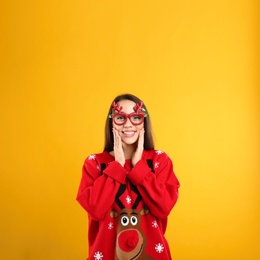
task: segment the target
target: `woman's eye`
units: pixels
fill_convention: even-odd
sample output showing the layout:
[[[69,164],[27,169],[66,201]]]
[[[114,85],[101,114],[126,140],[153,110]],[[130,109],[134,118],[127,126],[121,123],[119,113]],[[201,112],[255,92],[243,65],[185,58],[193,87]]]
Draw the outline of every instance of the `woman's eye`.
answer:
[[[124,116],[118,116],[117,115],[116,120],[123,121],[125,120]]]
[[[132,120],[137,121],[139,121],[143,118],[141,116],[137,115],[136,115],[132,117]]]

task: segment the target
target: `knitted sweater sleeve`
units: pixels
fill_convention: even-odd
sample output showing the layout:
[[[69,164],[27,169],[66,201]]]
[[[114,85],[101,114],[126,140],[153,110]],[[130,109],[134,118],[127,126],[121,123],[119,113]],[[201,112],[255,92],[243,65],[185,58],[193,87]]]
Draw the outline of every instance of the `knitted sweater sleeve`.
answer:
[[[159,153],[157,157],[156,155],[153,160],[154,168],[154,174],[148,166],[144,159],[140,160],[132,169],[127,176],[134,185],[136,185],[145,203],[153,215],[159,218],[166,218],[175,204],[178,198],[178,189],[180,185],[178,180],[174,173],[173,169],[173,165],[171,160],[166,153]]]
[[[88,157],[85,161],[82,170],[82,175],[76,199],[79,203],[89,214],[94,220],[98,220],[102,219],[111,207],[113,203],[118,189],[121,183],[125,183],[126,170],[117,162],[114,161],[109,164],[103,172],[103,174],[100,173],[99,164],[95,157]]]

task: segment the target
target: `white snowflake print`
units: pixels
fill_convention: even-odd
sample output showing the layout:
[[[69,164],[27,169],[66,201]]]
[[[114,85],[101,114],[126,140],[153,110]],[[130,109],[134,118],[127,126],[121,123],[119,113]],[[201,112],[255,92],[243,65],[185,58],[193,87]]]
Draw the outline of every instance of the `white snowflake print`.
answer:
[[[103,259],[103,255],[101,251],[100,253],[99,251],[95,253],[94,256],[95,260],[102,260]]]
[[[157,228],[158,226],[158,224],[156,220],[155,219],[152,223],[152,227]]]
[[[131,198],[129,195],[126,197],[126,201],[128,205],[130,204],[132,199]]]
[[[95,154],[91,155],[87,158],[90,160],[94,160],[96,156]]]
[[[164,249],[164,248],[163,244],[158,243],[157,245],[156,243],[155,249],[157,253],[162,253]]]
[[[157,168],[159,167],[159,162],[156,162],[154,167]]]
[[[156,153],[159,155],[164,153],[164,152],[160,150],[156,150]]]
[[[113,223],[111,221],[108,225],[108,229],[110,230],[113,229]]]

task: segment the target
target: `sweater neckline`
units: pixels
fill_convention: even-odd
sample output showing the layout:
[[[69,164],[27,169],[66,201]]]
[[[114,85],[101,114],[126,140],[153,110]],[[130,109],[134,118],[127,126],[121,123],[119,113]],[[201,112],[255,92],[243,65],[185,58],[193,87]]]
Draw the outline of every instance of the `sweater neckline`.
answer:
[[[111,152],[106,151],[105,152],[108,156],[109,157],[115,159],[115,157],[111,154],[109,153]],[[143,157],[146,152],[146,150],[143,151]],[[126,161],[131,161],[131,159],[126,159]]]

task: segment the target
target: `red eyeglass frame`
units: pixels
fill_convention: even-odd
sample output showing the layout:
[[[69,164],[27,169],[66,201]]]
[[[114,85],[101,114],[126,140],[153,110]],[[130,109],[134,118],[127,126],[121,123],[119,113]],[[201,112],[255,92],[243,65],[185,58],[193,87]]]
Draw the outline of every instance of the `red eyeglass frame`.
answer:
[[[139,125],[143,123],[144,122],[145,114],[143,113],[139,113],[135,112],[128,114],[122,112],[119,112],[112,114],[113,122],[117,125],[122,125],[126,123],[127,121],[127,117],[133,125]],[[125,120],[121,123],[116,122],[115,119],[116,116],[122,116],[126,118],[126,120]],[[142,118],[142,119],[140,123],[133,122],[131,118],[133,116],[138,116]]]
[[[133,125],[139,125],[143,123],[144,122],[144,118],[148,116],[148,114],[143,106],[143,102],[141,100],[139,105],[137,102],[136,104],[133,108],[135,112],[128,114],[121,112],[121,111],[123,107],[119,105],[119,104],[114,101],[113,100],[112,107],[112,114],[109,115],[109,118],[113,118],[114,123],[118,125],[123,125],[128,120],[126,120],[120,124],[116,123],[114,117],[120,115],[124,116],[124,117],[128,118]],[[134,115],[143,117],[141,122],[137,124],[135,123],[131,120],[131,116],[133,116]]]

